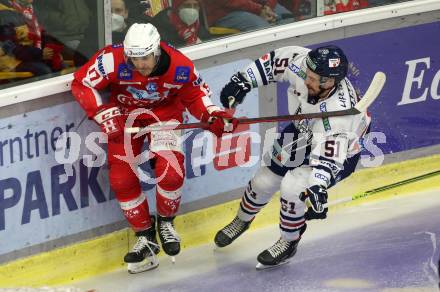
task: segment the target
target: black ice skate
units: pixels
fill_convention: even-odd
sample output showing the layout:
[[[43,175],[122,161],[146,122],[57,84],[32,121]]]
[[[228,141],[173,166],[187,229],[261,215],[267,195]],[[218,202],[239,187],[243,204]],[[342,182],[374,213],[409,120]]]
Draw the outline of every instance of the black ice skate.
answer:
[[[138,273],[156,268],[158,266],[159,262],[156,254],[158,254],[160,250],[156,237],[155,222],[154,217],[152,217],[152,226],[148,229],[144,231],[136,232],[137,241],[130,252],[125,255],[124,260],[128,265],[128,272],[133,274]]]
[[[217,232],[217,233],[214,240],[215,244],[219,247],[224,247],[230,244],[249,228],[250,225],[252,221],[247,222],[240,219],[236,216],[231,223],[230,223],[224,227],[224,228]]]
[[[288,263],[292,257],[296,254],[298,244],[301,238],[307,227],[306,223],[300,230],[300,237],[296,240],[291,241],[287,241],[281,238],[273,245],[269,248],[260,253],[257,258],[258,262],[256,266],[256,270],[262,270],[277,267],[284,264]]]
[[[274,244],[274,245],[260,253],[257,258],[258,262],[256,269],[259,270],[276,267],[288,263],[289,261],[296,253],[299,240],[291,241],[287,241],[281,238]]]
[[[164,252],[168,255],[172,257],[173,263],[174,261],[173,256],[177,255],[180,251],[180,238],[174,227],[173,221],[175,217],[166,217],[158,216],[158,224],[159,236]]]

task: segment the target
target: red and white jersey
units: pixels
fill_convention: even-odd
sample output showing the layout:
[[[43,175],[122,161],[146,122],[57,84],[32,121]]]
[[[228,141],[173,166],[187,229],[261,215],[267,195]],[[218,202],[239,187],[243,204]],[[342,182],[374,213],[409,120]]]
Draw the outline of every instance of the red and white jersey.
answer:
[[[131,70],[125,61],[122,44],[110,45],[105,47],[99,51],[84,65],[74,74],[74,80],[72,84],[72,90],[73,94],[87,114],[90,119],[95,115],[97,108],[104,103],[99,91],[109,87],[111,92],[110,101],[120,107],[123,112],[129,112],[138,108],[149,109],[162,120],[174,118],[179,115],[187,108],[191,114],[200,120],[208,118],[209,114],[219,108],[212,103],[210,97],[211,93],[209,88],[202,79],[191,61],[179,51],[161,42],[162,54],[166,53],[170,57],[168,69],[162,75],[145,77],[135,70]]]

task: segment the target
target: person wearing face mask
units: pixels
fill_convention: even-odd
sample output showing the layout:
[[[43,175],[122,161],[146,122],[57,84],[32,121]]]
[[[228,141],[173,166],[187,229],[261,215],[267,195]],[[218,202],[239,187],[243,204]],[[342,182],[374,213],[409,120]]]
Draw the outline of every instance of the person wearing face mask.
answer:
[[[112,0],[111,4],[112,20],[112,43],[120,43],[123,41],[128,28],[127,21],[129,13],[124,0]]]
[[[164,40],[177,47],[197,44],[211,37],[210,35],[200,22],[200,4],[199,0],[174,0],[171,7],[163,10],[150,20],[158,29]]]

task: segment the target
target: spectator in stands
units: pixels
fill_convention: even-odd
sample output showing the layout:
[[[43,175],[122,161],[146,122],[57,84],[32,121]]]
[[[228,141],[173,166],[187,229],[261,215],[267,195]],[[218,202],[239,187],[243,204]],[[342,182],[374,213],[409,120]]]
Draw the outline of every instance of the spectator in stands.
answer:
[[[311,0],[278,0],[278,3],[291,11],[296,21],[307,19],[312,17],[316,17],[316,12],[312,9],[312,5]]]
[[[29,29],[29,38],[32,40],[35,47],[42,48],[42,38],[41,29],[38,21],[33,10],[33,0],[9,0],[11,7],[22,14]]]
[[[154,4],[152,2],[155,0],[125,0],[126,7],[129,11],[129,19],[132,20],[131,23],[141,23],[145,22],[145,17],[153,17],[157,14],[162,10],[170,7],[172,0],[165,0],[155,1]]]
[[[354,10],[366,8],[369,6],[368,0],[324,0],[324,15],[329,15],[337,13],[352,11]]]
[[[0,3],[0,71],[5,72],[30,72],[36,75],[44,75],[52,72],[52,70],[44,63],[42,49],[32,46],[33,42],[28,38],[29,30],[25,22],[20,13]]]
[[[28,38],[32,41],[32,45],[37,48],[42,49],[42,53],[43,59],[54,71],[58,71],[63,69],[64,65],[63,60],[61,53],[64,46],[55,40],[43,35],[43,29],[40,25],[36,16],[33,9],[33,0],[9,0],[10,7],[21,13],[26,23],[28,30],[20,39],[24,39]]]
[[[200,4],[199,0],[174,0],[171,7],[163,10],[152,18],[147,20],[156,26],[163,40],[177,47],[196,44],[211,37],[205,27],[201,25],[200,14]]]
[[[112,18],[112,43],[122,43],[128,28],[127,19],[128,19],[129,11],[127,8],[124,0],[112,0],[111,4]]]
[[[240,31],[246,31],[265,28],[272,25],[288,23],[293,21],[293,16],[291,12],[283,6],[277,3],[277,0],[206,0],[205,8],[207,13],[208,25],[236,29]]]

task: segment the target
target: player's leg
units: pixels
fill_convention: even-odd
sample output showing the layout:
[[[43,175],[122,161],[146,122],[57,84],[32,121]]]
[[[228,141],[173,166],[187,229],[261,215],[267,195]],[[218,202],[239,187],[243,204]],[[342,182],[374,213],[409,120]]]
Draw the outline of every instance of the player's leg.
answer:
[[[155,155],[154,162],[155,166],[154,168],[156,179],[156,195],[158,222],[157,226],[162,247],[165,253],[171,256],[177,255],[180,251],[180,237],[175,229],[173,221],[178,210],[180,203],[185,175],[184,160],[184,156],[182,148],[181,137],[181,131],[155,131],[150,134],[150,151]]]
[[[125,148],[123,143],[115,143],[109,142],[108,147],[109,178],[111,187],[114,192],[123,212],[124,216],[136,235],[136,242],[131,251],[126,254],[124,260],[128,265],[128,271],[131,273],[137,273],[157,267],[158,262],[155,256],[159,251],[159,247],[157,243],[154,218],[150,217],[148,203],[145,195],[142,194],[140,184],[136,170],[137,166],[135,161],[129,163],[116,157],[118,155],[125,156]],[[131,145],[126,145],[125,147],[131,147],[132,151],[135,156],[139,154],[143,143],[143,139],[131,139]]]
[[[164,252],[171,256],[177,255],[180,251],[180,238],[175,229],[173,221],[180,205],[185,174],[184,163],[184,157],[182,153],[175,151],[158,151],[155,160],[155,170],[157,182],[156,189],[157,212],[158,218],[158,226],[159,236]]]
[[[249,182],[246,188],[239,206],[239,209],[236,216],[233,221],[217,232],[214,241],[217,246],[222,247],[229,245],[237,238],[248,229],[252,221],[260,210],[266,205],[272,196],[279,188],[282,177],[274,173],[267,167],[261,167]]]
[[[306,223],[304,218],[305,208],[305,203],[299,199],[299,195],[309,186],[309,177],[311,172],[311,168],[307,166],[303,166],[288,172],[284,177],[281,183],[280,191],[281,195],[280,200],[281,204],[280,213],[280,231],[281,235],[278,241],[273,245],[258,255],[257,261],[263,265],[272,266],[282,264],[295,255],[299,241],[306,228]]]
[[[303,163],[303,159],[299,163],[295,161],[295,157],[300,157],[298,149],[307,149],[301,144],[307,144],[305,139],[300,140],[297,138],[302,137],[292,122],[283,129],[279,138],[275,142],[270,152],[264,154],[264,161],[267,161],[267,165],[260,168],[248,184],[241,201],[237,215],[232,222],[227,225],[217,233],[214,241],[217,246],[222,247],[229,245],[245,231],[246,231],[254,218],[258,213],[268,202],[274,193],[279,189],[282,178],[289,170]]]

